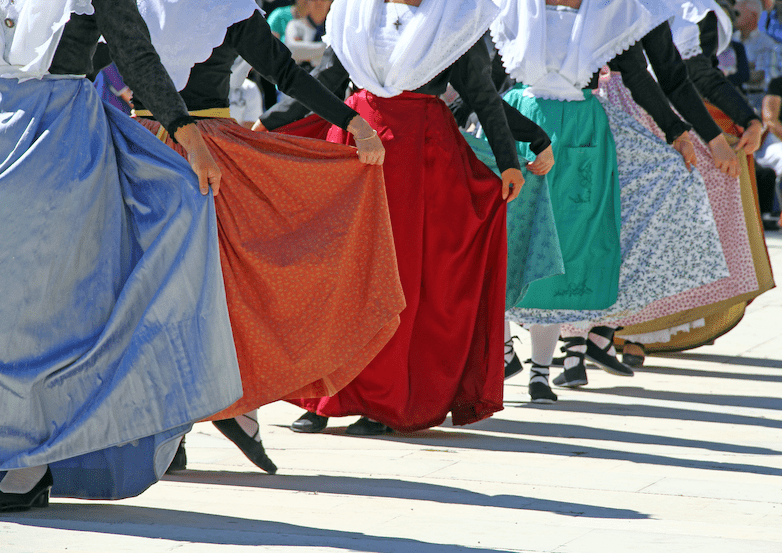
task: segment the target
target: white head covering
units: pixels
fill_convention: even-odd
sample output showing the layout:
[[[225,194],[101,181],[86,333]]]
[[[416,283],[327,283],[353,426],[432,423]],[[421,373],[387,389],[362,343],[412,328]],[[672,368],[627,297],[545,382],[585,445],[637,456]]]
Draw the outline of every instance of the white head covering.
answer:
[[[409,23],[403,31],[389,61],[389,69],[382,84],[373,70],[371,61],[372,49],[370,42],[377,14],[383,0],[335,0],[327,18],[325,42],[330,45],[356,85],[382,97],[391,97],[420,88],[450,66],[469,50],[488,29],[499,10],[491,0],[424,0]]]
[[[733,30],[731,20],[727,13],[713,0],[640,0],[647,6],[656,3],[665,5],[675,13],[675,18],[671,25],[674,42],[683,59],[688,59],[702,53],[698,23],[704,19],[710,12],[714,12],[718,19],[719,44],[717,53],[721,53],[729,45]]]
[[[653,16],[638,0],[583,0],[573,26],[566,54],[559,70],[550,72],[543,60],[547,60],[546,19],[546,9],[545,0],[502,0],[500,15],[491,27],[492,36],[497,46],[506,70],[516,81],[529,85],[525,95],[562,100],[579,101],[584,99],[582,90],[590,81],[594,73],[617,55],[628,48],[669,17],[670,13],[660,10]]]
[[[191,68],[196,64],[208,59],[213,49],[224,42],[227,29],[235,23],[249,18],[259,7],[254,0],[136,0],[139,10],[149,29],[152,42],[177,89],[181,90],[186,86]]]
[[[0,47],[2,51],[0,62],[0,77],[24,80],[42,77],[47,74],[65,25],[71,17],[71,13],[82,14],[91,14],[95,12],[90,0],[16,0],[0,10],[3,15],[3,19],[8,18],[15,22],[14,26],[0,31]]]

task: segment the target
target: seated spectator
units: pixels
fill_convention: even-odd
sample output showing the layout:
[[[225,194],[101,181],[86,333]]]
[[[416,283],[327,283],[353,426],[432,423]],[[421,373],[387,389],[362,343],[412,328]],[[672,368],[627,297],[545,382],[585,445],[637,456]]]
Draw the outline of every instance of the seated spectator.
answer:
[[[744,46],[750,68],[749,82],[745,86],[746,93],[759,93],[759,100],[772,79],[782,75],[782,45],[760,30],[758,25],[763,13],[763,5],[760,0],[739,0],[736,4],[738,15],[736,21],[737,37]]]
[[[761,147],[756,154],[756,161],[759,166],[772,169],[776,176],[776,182],[773,190],[767,190],[768,186],[759,186],[758,193],[764,224],[768,228],[772,228],[766,223],[779,217],[779,206],[780,184],[782,180],[782,122],[779,117],[782,106],[782,76],[771,80],[762,104],[762,115],[764,124],[770,132]]]

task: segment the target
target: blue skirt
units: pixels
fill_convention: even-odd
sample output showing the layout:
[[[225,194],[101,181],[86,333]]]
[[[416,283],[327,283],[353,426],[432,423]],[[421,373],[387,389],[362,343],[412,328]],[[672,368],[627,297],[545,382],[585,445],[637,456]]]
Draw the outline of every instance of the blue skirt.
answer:
[[[0,400],[0,470],[49,464],[54,474],[53,495],[86,498],[120,498],[139,494],[163,475],[181,437],[194,422],[222,410],[241,396],[241,386],[223,288],[213,199],[199,194],[196,178],[184,160],[135,121],[103,103],[89,81],[78,78],[21,81],[0,79],[0,236]]]

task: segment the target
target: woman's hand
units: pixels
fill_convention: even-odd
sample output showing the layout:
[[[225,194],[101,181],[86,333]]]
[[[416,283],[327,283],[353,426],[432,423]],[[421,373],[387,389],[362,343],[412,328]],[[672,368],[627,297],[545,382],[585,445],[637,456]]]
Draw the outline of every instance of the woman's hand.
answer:
[[[749,128],[745,129],[739,141],[734,148],[734,151],[739,152],[742,148],[747,155],[753,155],[760,147],[761,139],[763,131],[763,124],[758,120],[756,119],[751,121]]]
[[[684,132],[680,136],[676,138],[672,144],[673,148],[682,155],[684,161],[687,169],[690,171],[696,166],[696,156],[694,148],[689,138],[688,132]]]
[[[502,172],[502,198],[509,203],[515,199],[519,194],[524,183],[524,177],[519,169],[509,168]]]
[[[252,130],[258,132],[266,132],[267,130],[266,128],[263,124],[259,118],[253,125],[251,129]]]
[[[358,151],[359,160],[363,163],[373,165],[382,165],[385,157],[385,149],[375,130],[362,117],[357,115],[350,122],[347,130],[353,135]]]
[[[719,135],[709,142],[709,146],[714,162],[718,169],[732,177],[738,177],[739,171],[738,159],[735,153],[728,144],[727,141],[723,135]]]
[[[534,162],[527,163],[527,169],[533,174],[541,176],[547,174],[553,166],[555,162],[551,144],[544,151],[538,154]]]
[[[219,193],[221,175],[221,171],[212,157],[198,129],[195,124],[192,123],[179,128],[175,133],[174,137],[184,148],[188,155],[188,160],[199,181],[199,189],[203,195],[208,194],[210,185],[216,197]]]

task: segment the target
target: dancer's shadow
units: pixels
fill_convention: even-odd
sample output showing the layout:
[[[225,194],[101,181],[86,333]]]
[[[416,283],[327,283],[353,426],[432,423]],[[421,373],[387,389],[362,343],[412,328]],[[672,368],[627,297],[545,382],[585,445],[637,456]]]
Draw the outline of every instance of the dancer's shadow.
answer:
[[[665,390],[651,390],[640,387],[622,386],[599,388],[581,388],[578,393],[585,393],[605,395],[612,395],[644,399],[649,399],[722,406],[773,410],[782,413],[782,398],[776,397],[746,396],[711,394],[701,394],[693,392],[676,392]]]
[[[83,504],[53,503],[47,508],[18,513],[3,513],[0,520],[32,527],[167,540],[178,542],[223,545],[328,548],[351,551],[362,550],[383,553],[485,553],[491,550],[446,544],[437,544],[404,538],[370,535],[364,533],[315,528],[284,523],[194,512],[114,504]]]
[[[760,367],[775,368],[782,369],[782,360],[775,359],[757,358],[711,354],[688,352],[662,352],[652,354],[653,357],[668,358],[696,361],[701,361],[731,365]],[[646,369],[645,366],[641,371]]]
[[[445,504],[515,509],[546,512],[575,517],[619,519],[645,519],[650,517],[635,510],[604,507],[600,506],[511,495],[488,495],[454,487],[386,478],[382,479],[341,476],[308,476],[298,475],[269,478],[259,477],[258,473],[243,473],[220,471],[193,471],[189,470],[166,476],[164,480],[202,484],[239,486],[281,490],[387,498],[420,501],[429,501]]]
[[[782,476],[782,468],[757,465],[685,458],[596,447],[582,444],[562,443],[527,439],[522,437],[508,437],[480,433],[480,422],[463,431],[446,431],[434,429],[407,434],[396,433],[373,437],[367,436],[354,439],[376,439],[442,448],[451,446],[466,449],[507,452],[544,454],[568,457],[579,456],[591,458],[626,461],[636,463],[687,468],[778,476]],[[332,434],[342,433],[345,429],[331,429]],[[564,406],[568,402],[563,402],[557,408]],[[775,452],[766,452],[769,456]]]
[[[674,437],[640,433],[613,429],[561,423],[547,423],[531,421],[513,421],[495,417],[474,424],[468,427],[472,430],[477,430],[527,436],[574,439],[601,440],[605,441],[702,449],[720,452],[748,455],[757,455],[780,456],[782,452],[768,448]]]
[[[749,381],[776,383],[782,383],[782,372],[778,375],[774,374],[763,374],[741,373],[701,369],[676,368],[664,366],[656,366],[645,364],[642,368],[636,369],[636,373],[649,374],[659,374],[671,376],[696,377],[702,377]]]

